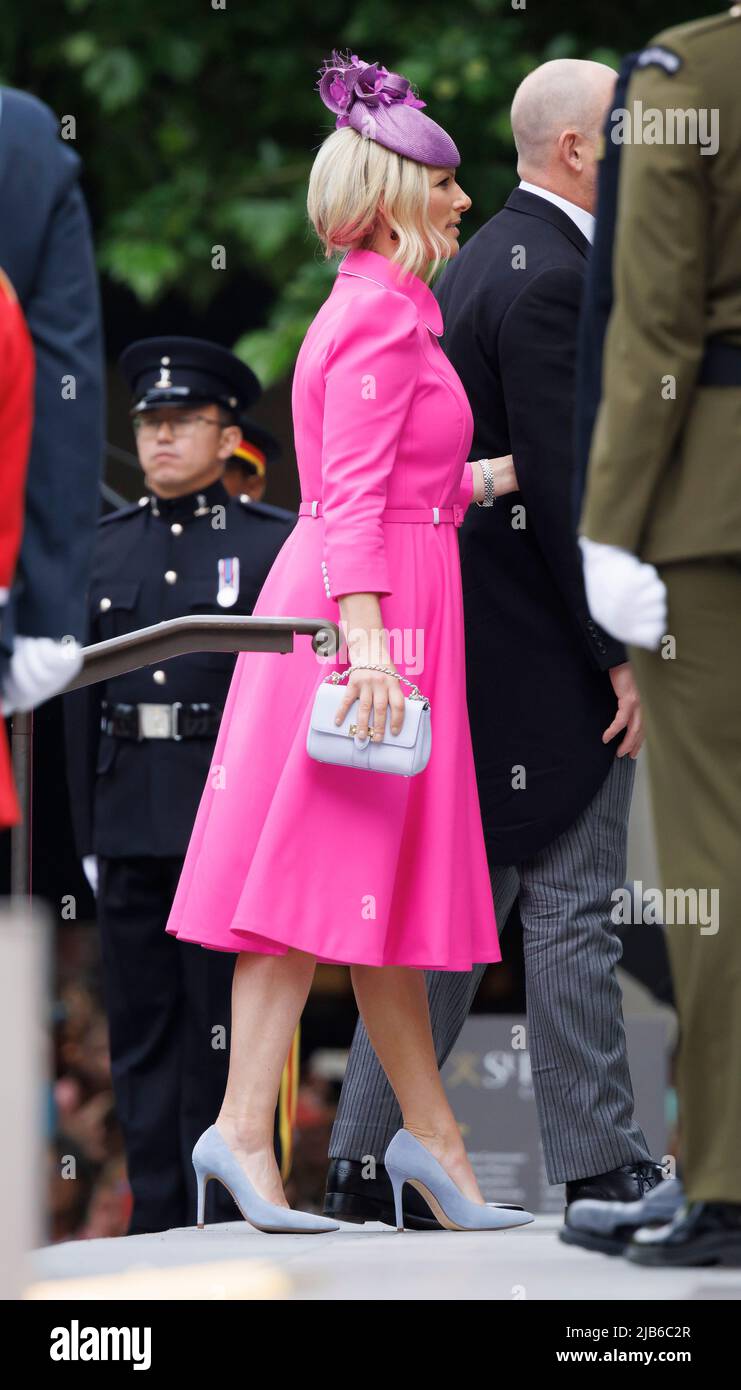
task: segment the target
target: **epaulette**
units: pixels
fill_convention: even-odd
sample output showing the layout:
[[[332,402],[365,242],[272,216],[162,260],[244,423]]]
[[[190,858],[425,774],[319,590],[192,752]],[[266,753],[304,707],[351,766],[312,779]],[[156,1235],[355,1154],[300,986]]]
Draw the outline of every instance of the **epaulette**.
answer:
[[[736,24],[741,14],[741,5],[735,4],[728,10],[665,29],[655,36],[645,48],[639,58],[639,66],[661,65],[669,75],[674,75],[687,59],[691,61],[696,44],[703,44],[708,39],[713,40],[718,33],[723,40],[723,30],[730,24]]]
[[[127,505],[104,514],[98,518],[98,525],[102,525],[136,515],[141,513],[143,509],[143,503],[139,501]]]
[[[273,519],[289,522],[297,521],[297,513],[252,498],[247,494],[238,494],[236,498],[243,508]]]
[[[639,70],[649,66],[657,66],[663,69],[668,75],[673,76],[683,65],[683,60],[680,55],[664,45],[652,44],[639,52],[635,65]]]

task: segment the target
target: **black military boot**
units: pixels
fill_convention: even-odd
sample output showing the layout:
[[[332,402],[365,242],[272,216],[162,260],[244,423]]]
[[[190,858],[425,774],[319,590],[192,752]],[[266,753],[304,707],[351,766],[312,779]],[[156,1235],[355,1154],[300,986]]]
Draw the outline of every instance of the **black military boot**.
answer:
[[[698,1201],[684,1204],[676,1214],[670,1225],[656,1228],[641,1228],[634,1235],[624,1252],[629,1262],[652,1267],[705,1266],[720,1265],[741,1267],[741,1204],[715,1201]]]

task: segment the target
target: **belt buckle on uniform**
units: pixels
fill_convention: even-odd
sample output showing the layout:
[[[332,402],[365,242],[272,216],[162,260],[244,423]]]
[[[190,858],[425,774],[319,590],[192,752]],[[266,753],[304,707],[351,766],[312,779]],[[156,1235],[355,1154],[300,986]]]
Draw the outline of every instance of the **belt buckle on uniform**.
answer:
[[[149,739],[153,738],[166,739],[173,737],[173,709],[169,704],[153,703],[140,703],[138,707],[139,739]]]

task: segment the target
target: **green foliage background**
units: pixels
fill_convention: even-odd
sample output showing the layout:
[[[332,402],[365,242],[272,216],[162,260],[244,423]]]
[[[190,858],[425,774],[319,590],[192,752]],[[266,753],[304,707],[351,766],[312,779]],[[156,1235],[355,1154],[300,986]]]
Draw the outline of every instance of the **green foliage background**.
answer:
[[[62,115],[76,117],[76,146],[84,161],[101,271],[148,306],[175,290],[199,311],[245,267],[268,282],[273,291],[267,322],[239,340],[238,347],[268,386],[289,371],[308,323],[327,291],[333,272],[322,262],[305,217],[305,191],[313,152],[334,123],[314,90],[318,67],[336,46],[409,75],[435,118],[451,131],[462,153],[461,180],[474,202],[466,223],[468,235],[498,208],[515,180],[508,109],[516,83],[536,64],[557,56],[591,57],[612,63],[668,26],[719,9],[703,0],[625,0],[619,7],[580,0],[502,0],[395,0],[162,0],[2,0],[0,7],[0,81],[31,91]],[[227,270],[217,276],[210,265],[213,245],[226,246]]]

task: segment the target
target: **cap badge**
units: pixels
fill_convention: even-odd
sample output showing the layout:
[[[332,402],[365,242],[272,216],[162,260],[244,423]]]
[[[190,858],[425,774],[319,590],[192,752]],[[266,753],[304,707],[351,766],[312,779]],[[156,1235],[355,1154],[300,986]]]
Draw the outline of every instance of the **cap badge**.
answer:
[[[171,387],[171,374],[169,369],[170,359],[168,355],[161,358],[160,377],[154,384],[155,389],[165,389]]]

